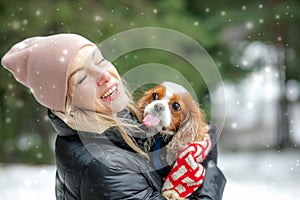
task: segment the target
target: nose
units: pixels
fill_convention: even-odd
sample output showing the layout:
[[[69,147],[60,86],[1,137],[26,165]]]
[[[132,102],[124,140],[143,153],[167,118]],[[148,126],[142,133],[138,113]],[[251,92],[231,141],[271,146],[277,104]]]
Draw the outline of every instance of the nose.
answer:
[[[106,71],[102,71],[100,74],[100,76],[97,83],[98,86],[104,85],[104,84],[109,82],[111,78],[111,75],[108,71],[104,70]]]
[[[165,108],[163,104],[161,103],[156,103],[154,106],[154,110],[158,112],[160,112],[164,110]]]

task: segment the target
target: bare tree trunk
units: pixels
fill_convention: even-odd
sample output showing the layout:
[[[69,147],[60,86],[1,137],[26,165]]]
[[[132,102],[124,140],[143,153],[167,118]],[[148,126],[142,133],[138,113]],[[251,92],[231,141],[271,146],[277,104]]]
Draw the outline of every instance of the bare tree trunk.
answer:
[[[279,85],[280,83],[279,89],[280,95],[279,100],[277,104],[277,140],[277,144],[280,149],[288,147],[291,144],[289,130],[289,116],[287,103],[288,103],[286,96],[286,64],[285,47],[281,44],[275,44],[275,46],[277,53],[277,66],[279,78]],[[272,32],[273,39],[276,41],[279,36],[283,39],[281,41],[283,44],[286,39],[285,34],[283,30],[286,30],[284,26],[284,22],[280,22],[282,23],[273,23]],[[269,0],[270,7],[271,9],[269,10],[274,10],[281,2],[280,0]]]
[[[287,103],[286,92],[286,76],[285,55],[285,51],[283,47],[278,45],[277,47],[276,45],[278,59],[277,61],[277,65],[279,73],[280,93],[280,98],[278,104],[278,113],[277,122],[278,120],[277,127],[277,143],[279,148],[284,148],[288,147],[291,143],[289,131],[289,115]]]

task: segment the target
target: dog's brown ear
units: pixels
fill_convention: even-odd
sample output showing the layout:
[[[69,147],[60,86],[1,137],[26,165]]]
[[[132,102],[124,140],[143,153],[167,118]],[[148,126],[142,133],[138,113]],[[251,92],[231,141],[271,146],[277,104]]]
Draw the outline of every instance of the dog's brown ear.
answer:
[[[143,93],[145,94],[135,103],[137,104],[135,104],[138,111],[136,114],[137,118],[139,122],[142,122],[143,118],[143,114],[144,112],[145,106],[151,102],[151,90],[149,90]]]
[[[185,115],[184,115],[179,129],[167,146],[168,151],[171,152],[175,153],[179,150],[183,148],[190,143],[194,141],[199,141],[203,140],[206,129],[205,116],[204,112],[200,109],[198,103],[192,99],[193,98],[189,95],[185,95],[184,97],[183,95],[183,102],[185,103],[186,107],[185,106],[186,111]]]
[[[194,138],[194,141],[202,141],[204,139],[205,135],[205,134],[208,130],[207,131],[208,127],[208,126],[206,122],[206,118],[205,113],[199,106],[198,109],[199,114],[198,126],[197,133]]]
[[[143,118],[143,114],[147,100],[147,98],[148,94],[147,96],[145,91],[145,94],[137,101],[135,105],[137,110],[136,116],[139,122],[142,122]]]

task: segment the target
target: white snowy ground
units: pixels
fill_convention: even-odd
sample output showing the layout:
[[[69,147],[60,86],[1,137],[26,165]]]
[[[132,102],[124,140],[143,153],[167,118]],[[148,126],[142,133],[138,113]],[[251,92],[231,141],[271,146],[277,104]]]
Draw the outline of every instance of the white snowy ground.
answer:
[[[246,153],[224,154],[220,154],[219,161],[219,166],[223,171],[227,178],[227,184],[223,196],[223,200],[274,200],[300,200],[300,152],[279,152],[265,151],[267,152]],[[0,192],[1,200],[37,200],[41,199],[46,200],[54,200],[54,184],[55,166],[37,166],[15,165],[0,165]]]
[[[286,151],[282,152],[266,151],[265,152],[247,153],[225,154],[220,154],[219,165],[227,178],[227,184],[224,192],[223,199],[226,200],[266,200],[264,199],[273,200],[300,200],[300,151]]]

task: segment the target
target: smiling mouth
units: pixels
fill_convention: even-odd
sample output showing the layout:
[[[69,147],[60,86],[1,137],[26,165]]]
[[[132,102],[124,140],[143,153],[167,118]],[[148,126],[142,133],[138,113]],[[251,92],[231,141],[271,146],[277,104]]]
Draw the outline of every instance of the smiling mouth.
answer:
[[[115,94],[117,91],[117,86],[116,85],[114,86],[106,92],[99,98],[103,99],[108,98]]]

